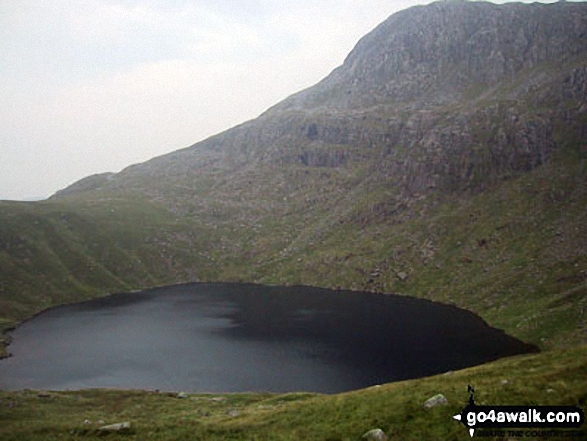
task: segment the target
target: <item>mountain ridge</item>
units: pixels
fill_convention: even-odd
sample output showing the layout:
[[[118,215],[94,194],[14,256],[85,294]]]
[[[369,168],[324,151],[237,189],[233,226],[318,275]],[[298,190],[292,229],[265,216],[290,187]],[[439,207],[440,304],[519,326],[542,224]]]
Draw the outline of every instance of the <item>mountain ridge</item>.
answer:
[[[461,131],[460,144],[480,142],[466,130],[475,123],[471,118],[484,118],[487,112],[511,112],[503,121],[519,119],[526,110],[517,103],[505,109],[481,107],[485,114],[475,115],[461,109],[446,109],[449,105],[474,103],[504,89],[503,83],[520,81],[519,73],[525,69],[529,73],[522,83],[504,93],[505,100],[520,101],[527,100],[526,107],[539,107],[548,100],[561,102],[564,95],[578,95],[584,91],[587,24],[584,4],[576,3],[495,5],[490,3],[442,2],[410,8],[393,15],[360,40],[341,66],[316,85],[291,96],[264,112],[261,116],[194,145],[147,162],[146,169],[158,161],[163,169],[175,158],[176,173],[188,172],[190,167],[203,167],[214,161],[233,161],[237,164],[252,160],[297,161],[308,164],[338,166],[348,162],[352,153],[342,151],[324,152],[323,145],[347,146],[354,143],[362,148],[366,142],[384,144],[388,150],[398,144],[412,144],[408,148],[414,150],[412,139],[420,135],[424,150],[436,150],[443,139]],[[531,152],[528,158],[516,158],[517,168],[532,168],[546,160],[554,145],[549,127],[562,117],[567,122],[577,118],[572,115],[561,115],[550,111],[531,115],[533,127],[514,126],[493,128],[495,142],[503,150],[506,144],[521,140]],[[434,133],[438,120],[444,118],[452,114],[455,125],[442,133]],[[287,143],[305,144],[307,140],[317,146],[293,153],[284,149]],[[548,94],[553,84],[559,95],[531,100],[527,98],[532,93]],[[358,118],[369,121],[376,129],[365,132],[365,124],[352,124]],[[125,169],[119,176],[134,174],[142,167],[138,164]],[[557,63],[559,70],[556,84],[552,78],[552,63]],[[435,91],[440,88],[449,96],[437,96]],[[523,53],[521,57],[503,56],[509,53]],[[434,158],[435,162],[446,162],[447,158]],[[412,127],[428,137],[409,131]],[[495,158],[504,152],[490,152]],[[471,172],[458,169],[456,175]],[[420,79],[420,72],[424,72],[428,78]],[[459,145],[458,150],[463,151],[468,145]],[[520,11],[524,11],[524,20],[520,19]],[[439,170],[428,170],[433,176]],[[463,31],[453,35],[455,28]],[[543,145],[538,146],[537,135]]]
[[[317,85],[326,88],[347,87],[342,93],[350,96],[350,100],[339,99],[337,107],[347,107],[360,94],[368,92],[367,100],[384,101],[382,97],[395,103],[407,102],[426,94],[430,104],[443,104],[461,98],[460,94],[471,82],[493,84],[512,77],[522,70],[547,61],[563,61],[567,57],[585,50],[585,16],[581,13],[582,5],[575,3],[539,4],[522,5],[517,3],[500,5],[487,2],[436,2],[426,6],[415,6],[393,15],[360,40],[339,68]],[[294,95],[292,101],[313,101],[307,90]],[[439,86],[443,89],[439,98],[435,96]],[[524,20],[520,20],[520,11],[524,11]],[[543,29],[537,34],[537,22]],[[448,97],[443,96],[448,88],[450,92]],[[434,77],[431,91],[430,76]],[[570,21],[572,29],[566,26]],[[417,104],[427,105],[426,101]]]

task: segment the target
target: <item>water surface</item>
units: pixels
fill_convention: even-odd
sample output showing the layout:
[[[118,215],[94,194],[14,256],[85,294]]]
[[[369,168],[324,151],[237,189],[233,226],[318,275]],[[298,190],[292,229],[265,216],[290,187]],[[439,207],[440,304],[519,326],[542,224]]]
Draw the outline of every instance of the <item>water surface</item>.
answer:
[[[120,294],[84,303],[54,308],[23,324],[13,333],[12,358],[0,361],[0,389],[29,389],[134,388],[199,392],[292,391],[341,392],[393,381],[425,376],[474,365],[501,357],[530,351],[534,348],[488,326],[478,317],[464,310],[413,298],[302,287],[274,287],[234,284],[191,284],[149,290],[139,293]]]

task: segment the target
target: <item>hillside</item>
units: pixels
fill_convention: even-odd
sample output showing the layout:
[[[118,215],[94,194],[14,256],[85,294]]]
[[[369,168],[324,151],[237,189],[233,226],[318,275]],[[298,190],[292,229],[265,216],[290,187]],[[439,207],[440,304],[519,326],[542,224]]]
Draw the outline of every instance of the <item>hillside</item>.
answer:
[[[451,303],[477,312],[493,325],[544,348],[569,346],[587,341],[587,209],[587,4],[577,3],[492,5],[488,3],[443,2],[409,9],[392,16],[359,42],[342,65],[317,85],[284,100],[257,118],[188,148],[128,168],[119,173],[91,176],[58,193],[48,201],[32,203],[0,203],[0,325],[6,329],[46,307],[114,292],[188,281],[243,281],[279,284],[302,284],[399,293]]]

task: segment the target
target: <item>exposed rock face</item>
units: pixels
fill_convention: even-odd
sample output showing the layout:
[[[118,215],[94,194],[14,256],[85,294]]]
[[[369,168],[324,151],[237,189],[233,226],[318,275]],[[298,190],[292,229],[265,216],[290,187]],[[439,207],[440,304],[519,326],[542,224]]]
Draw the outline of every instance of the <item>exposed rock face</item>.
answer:
[[[311,108],[334,104],[339,108],[353,108],[385,103],[395,104],[417,101],[416,107],[444,104],[462,99],[467,87],[474,83],[490,85],[513,78],[522,71],[546,62],[564,62],[585,51],[587,23],[583,5],[568,3],[553,5],[526,5],[518,4],[496,5],[491,3],[440,2],[425,6],[415,7],[393,15],[360,41],[341,66],[320,84],[285,101],[281,106]]]
[[[392,16],[359,42],[342,65],[320,83],[281,102],[259,118],[183,150],[129,168],[115,176],[98,177],[75,184],[64,193],[99,186],[122,189],[136,189],[167,200],[173,197],[158,183],[165,182],[165,188],[183,186],[199,174],[216,168],[232,172],[259,164],[335,168],[368,163],[372,173],[389,180],[407,194],[421,193],[431,189],[452,190],[466,189],[481,190],[491,183],[518,173],[529,171],[548,161],[557,144],[553,130],[564,123],[570,136],[586,136],[587,44],[587,7],[586,3],[526,4],[495,5],[490,3],[440,2],[405,10]]]

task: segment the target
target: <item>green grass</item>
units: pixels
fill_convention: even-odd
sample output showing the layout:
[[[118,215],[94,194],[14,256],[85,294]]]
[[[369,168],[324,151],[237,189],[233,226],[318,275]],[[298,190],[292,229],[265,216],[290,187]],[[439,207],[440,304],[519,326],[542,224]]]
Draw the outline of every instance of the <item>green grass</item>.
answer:
[[[492,324],[518,337],[546,348],[587,342],[585,308],[587,304],[585,285],[587,278],[587,221],[584,208],[587,201],[587,179],[581,163],[564,157],[557,163],[544,166],[531,173],[494,185],[491,190],[481,193],[433,196],[403,205],[382,185],[364,193],[368,196],[325,215],[307,227],[287,253],[266,263],[261,269],[263,282],[313,285],[399,293],[454,304],[477,312]],[[397,277],[401,271],[409,275],[405,281]]]
[[[3,270],[0,285],[0,329],[6,329],[46,308],[59,304],[74,302],[112,293],[183,281],[198,280],[192,269],[202,267],[202,257],[195,252],[174,248],[185,240],[186,229],[171,212],[158,205],[140,198],[108,198],[101,201],[78,199],[32,203],[0,203],[0,264]],[[198,232],[197,225],[191,227],[189,232],[193,237],[189,243],[200,242],[205,247],[208,237]]]
[[[461,440],[469,439],[464,427],[451,418],[467,404],[467,384],[475,386],[477,404],[508,405],[587,405],[587,347],[583,346],[564,351],[552,351],[535,355],[513,357],[481,366],[423,379],[400,382],[338,395],[294,394],[232,394],[220,395],[190,394],[184,399],[177,398],[177,394],[140,391],[89,390],[74,392],[53,392],[40,394],[34,391],[0,392],[0,438],[4,440],[29,440],[92,439],[102,438],[98,430],[99,425],[130,421],[131,433],[124,435],[109,435],[106,439],[167,440],[359,440],[364,433],[373,428],[381,428],[394,440]],[[448,400],[448,405],[427,410],[422,407],[426,399],[441,392]]]

